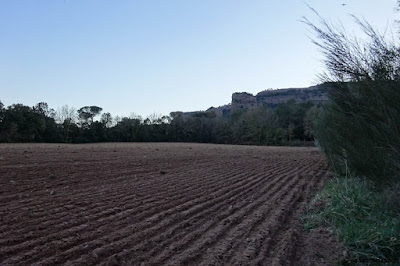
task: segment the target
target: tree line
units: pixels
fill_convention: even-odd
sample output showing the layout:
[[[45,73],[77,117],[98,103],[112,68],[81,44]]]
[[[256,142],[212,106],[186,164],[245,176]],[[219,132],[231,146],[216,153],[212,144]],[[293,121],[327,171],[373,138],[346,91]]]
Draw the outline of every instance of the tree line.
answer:
[[[192,113],[174,112],[163,116],[154,114],[144,119],[134,114],[127,117],[112,116],[109,112],[103,112],[102,108],[97,106],[85,106],[77,110],[66,105],[56,110],[49,107],[47,103],[41,102],[32,107],[21,104],[13,104],[7,107],[0,102],[0,142],[53,142],[62,143],[119,142],[188,142],[234,144],[275,145],[300,145],[313,141],[313,135],[312,122],[317,113],[319,108],[311,102],[303,103],[297,103],[292,99],[273,108],[267,106],[259,107],[248,110],[237,110],[227,117],[217,116],[214,111],[203,111]]]

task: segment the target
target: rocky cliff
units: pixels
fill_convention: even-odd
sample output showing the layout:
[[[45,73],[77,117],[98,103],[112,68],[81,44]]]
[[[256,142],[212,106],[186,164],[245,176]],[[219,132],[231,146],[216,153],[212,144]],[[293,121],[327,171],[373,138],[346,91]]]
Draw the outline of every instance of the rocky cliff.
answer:
[[[211,107],[205,112],[214,112],[217,117],[227,117],[235,111],[253,109],[262,106],[267,106],[274,108],[280,103],[284,103],[293,98],[298,103],[304,103],[310,101],[316,105],[320,105],[328,100],[326,90],[330,85],[329,83],[322,84],[305,88],[295,88],[271,90],[265,90],[260,92],[255,95],[246,92],[234,93],[232,95],[232,100],[230,104],[225,105],[218,107]],[[185,118],[197,112],[191,112],[189,113],[184,113]]]
[[[292,88],[288,89],[268,90],[263,91],[254,96],[251,94],[245,92],[241,93],[232,93],[231,111],[234,111],[242,109],[251,109],[256,107],[268,105],[270,107],[276,107],[280,103],[286,102],[291,99],[294,99],[297,103],[301,103],[310,101],[317,105],[321,104],[327,100],[326,90],[327,84],[323,84],[319,85],[305,88]]]
[[[240,110],[244,110],[253,109],[262,106],[267,106],[274,108],[280,103],[284,103],[293,98],[298,103],[302,103],[310,101],[316,105],[320,105],[326,101],[327,101],[327,95],[326,90],[329,85],[329,83],[322,84],[305,88],[295,88],[271,90],[262,91],[255,95],[246,92],[234,93],[232,95],[232,99],[231,104],[226,105],[215,108],[214,106],[206,110],[215,112],[218,117],[224,117],[228,116],[233,112]]]

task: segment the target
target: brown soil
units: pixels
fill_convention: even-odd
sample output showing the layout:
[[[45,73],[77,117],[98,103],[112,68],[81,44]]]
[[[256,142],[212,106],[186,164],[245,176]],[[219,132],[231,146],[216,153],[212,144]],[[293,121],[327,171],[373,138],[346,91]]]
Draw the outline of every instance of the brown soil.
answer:
[[[333,265],[340,254],[336,240],[324,230],[318,230],[308,233],[303,230],[301,217],[312,194],[323,186],[328,177],[326,162],[316,148],[294,148],[188,144],[153,143],[135,144],[105,144],[76,145],[24,144],[0,144],[0,265],[98,265],[318,265]]]

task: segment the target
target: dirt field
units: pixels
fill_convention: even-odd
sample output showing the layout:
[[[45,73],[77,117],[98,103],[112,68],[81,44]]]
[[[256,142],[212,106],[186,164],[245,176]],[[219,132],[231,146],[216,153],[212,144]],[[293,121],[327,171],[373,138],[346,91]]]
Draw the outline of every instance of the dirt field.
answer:
[[[234,146],[199,144],[132,144],[106,144],[74,145],[26,144],[0,145],[0,265],[93,265],[97,264],[114,265],[325,265],[333,263],[337,252],[334,241],[329,233],[324,231],[305,232],[302,228],[301,216],[311,195],[324,184],[327,178],[327,166],[321,154],[314,148],[291,148]]]

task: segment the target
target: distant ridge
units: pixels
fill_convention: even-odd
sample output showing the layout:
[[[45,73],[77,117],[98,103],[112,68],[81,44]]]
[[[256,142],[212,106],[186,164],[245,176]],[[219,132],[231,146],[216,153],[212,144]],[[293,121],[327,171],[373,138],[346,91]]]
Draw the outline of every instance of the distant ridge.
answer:
[[[217,117],[225,117],[230,116],[231,113],[235,111],[253,109],[262,106],[267,106],[274,108],[280,103],[284,103],[293,98],[298,103],[304,103],[310,101],[319,106],[328,100],[326,90],[330,83],[324,83],[319,85],[303,88],[292,88],[272,90],[265,90],[260,92],[255,95],[245,92],[237,92],[232,94],[232,100],[230,104],[225,105],[218,107],[211,107],[205,112],[215,112]],[[188,114],[192,114],[196,112],[185,113]]]

